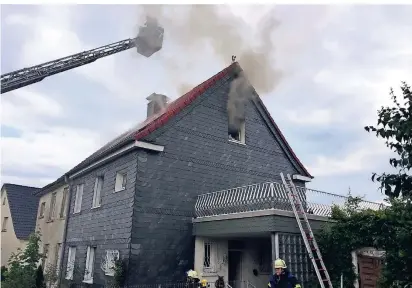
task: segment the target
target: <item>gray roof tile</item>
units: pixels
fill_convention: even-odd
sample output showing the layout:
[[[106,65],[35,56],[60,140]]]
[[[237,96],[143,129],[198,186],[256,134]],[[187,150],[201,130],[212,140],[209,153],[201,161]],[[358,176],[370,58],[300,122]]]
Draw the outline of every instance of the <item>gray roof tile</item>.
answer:
[[[39,198],[33,195],[39,188],[6,183],[1,188],[6,190],[8,202],[10,209],[11,216],[15,233],[17,238],[23,240],[27,240],[30,234],[35,231],[36,220],[38,205]]]

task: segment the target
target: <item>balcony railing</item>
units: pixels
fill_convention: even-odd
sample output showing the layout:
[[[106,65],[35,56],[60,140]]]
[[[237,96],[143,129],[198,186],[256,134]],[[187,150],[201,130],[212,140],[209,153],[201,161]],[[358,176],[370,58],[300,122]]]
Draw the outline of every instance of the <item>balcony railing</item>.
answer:
[[[277,209],[289,211],[293,211],[284,185],[276,182],[268,182],[250,185],[199,195],[195,205],[195,217],[203,217],[254,211],[272,209]],[[307,213],[316,215],[330,217],[332,205],[343,206],[348,197],[303,187],[296,187],[298,194]],[[360,208],[377,210],[383,208],[383,204],[367,201],[362,201],[358,204]]]

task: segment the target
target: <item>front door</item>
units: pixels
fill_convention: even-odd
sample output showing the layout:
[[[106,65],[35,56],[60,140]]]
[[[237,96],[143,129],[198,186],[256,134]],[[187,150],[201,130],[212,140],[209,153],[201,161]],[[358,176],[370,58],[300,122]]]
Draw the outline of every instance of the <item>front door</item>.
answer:
[[[358,259],[359,263],[360,283],[360,288],[374,288],[378,287],[377,284],[380,274],[382,261],[378,258],[359,255]]]
[[[234,288],[243,288],[242,285],[242,251],[238,251],[234,250],[233,251],[229,250],[228,261],[228,267],[229,265],[228,274],[228,278],[229,285],[230,285]]]

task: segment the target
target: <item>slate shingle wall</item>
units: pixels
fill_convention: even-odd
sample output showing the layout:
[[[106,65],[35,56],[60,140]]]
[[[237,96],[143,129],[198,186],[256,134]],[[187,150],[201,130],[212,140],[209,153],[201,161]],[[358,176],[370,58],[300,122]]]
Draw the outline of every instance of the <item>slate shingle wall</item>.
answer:
[[[163,127],[144,139],[165,146],[165,150],[161,154],[139,151],[132,237],[131,264],[130,278],[133,283],[158,283],[184,280],[184,272],[193,267],[194,255],[191,219],[197,195],[208,192],[249,184],[271,180],[280,181],[279,173],[298,173],[281,149],[281,144],[276,141],[265,122],[261,117],[256,107],[251,102],[247,107],[246,130],[246,145],[235,144],[228,141],[226,103],[229,86],[228,78],[225,78],[223,83],[208,91]]]
[[[101,268],[101,263],[105,256],[105,250],[119,250],[121,258],[128,259],[130,250],[132,221],[133,205],[137,165],[137,152],[135,151],[127,154],[108,164],[74,180],[71,187],[72,196],[70,206],[70,214],[68,220],[68,227],[66,239],[66,244],[64,256],[64,274],[66,270],[68,246],[77,246],[76,257],[76,262],[78,266],[77,278],[83,279],[85,266],[87,246],[96,246],[94,283],[99,284],[104,284],[105,280],[104,272]],[[97,176],[104,176],[104,181],[101,194],[101,207],[92,209],[91,210],[95,180]],[[127,177],[126,190],[114,192],[115,178],[118,171],[127,171]],[[83,194],[82,204],[80,213],[73,214],[76,189],[76,185],[85,183]]]

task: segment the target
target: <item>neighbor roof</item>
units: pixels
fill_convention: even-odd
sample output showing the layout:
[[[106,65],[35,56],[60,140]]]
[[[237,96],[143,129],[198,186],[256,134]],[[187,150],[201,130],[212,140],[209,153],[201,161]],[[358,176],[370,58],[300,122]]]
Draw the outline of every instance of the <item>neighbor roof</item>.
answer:
[[[148,118],[131,129],[127,131],[105,145],[72,169],[67,174],[71,174],[89,165],[101,157],[110,153],[131,141],[137,140],[141,140],[167,123],[171,119],[194,101],[198,97],[203,94],[206,90],[217,84],[220,80],[226,76],[242,71],[240,66],[236,61],[229,66],[210,78],[169,104],[166,108],[159,113]],[[256,101],[263,109],[287,150],[288,154],[294,159],[297,164],[306,175],[307,176],[313,178],[296,155],[288,143],[277,125],[269,113],[267,109],[259,97],[256,97]]]
[[[9,206],[14,230],[17,238],[23,240],[27,240],[30,234],[35,231],[36,220],[38,204],[38,200],[39,198],[33,195],[39,188],[6,183],[2,186],[2,190],[5,189],[7,196]]]

